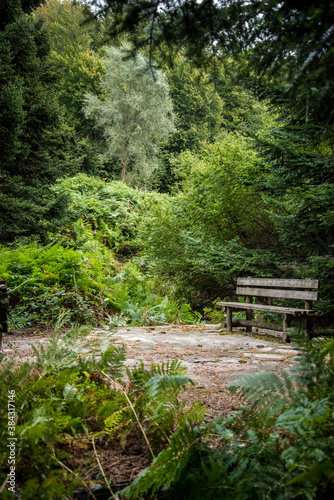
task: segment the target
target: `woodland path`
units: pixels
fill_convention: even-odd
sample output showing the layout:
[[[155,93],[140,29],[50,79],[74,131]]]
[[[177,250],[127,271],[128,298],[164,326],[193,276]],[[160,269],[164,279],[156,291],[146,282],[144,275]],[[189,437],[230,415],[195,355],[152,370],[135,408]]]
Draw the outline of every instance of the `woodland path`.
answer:
[[[207,325],[181,326],[166,325],[151,327],[127,327],[115,328],[114,335],[117,342],[127,346],[127,358],[125,363],[129,368],[139,364],[142,360],[148,369],[152,363],[160,363],[179,358],[182,365],[188,368],[188,374],[196,385],[180,392],[179,398],[188,408],[192,403],[199,402],[206,408],[204,422],[211,422],[217,415],[226,416],[241,406],[238,398],[227,390],[226,385],[241,377],[265,370],[272,371],[291,370],[296,352],[292,347],[275,338],[245,333],[240,331],[229,334],[221,331],[219,325]],[[150,463],[146,451],[138,455],[138,449],[142,450],[142,439],[133,438],[124,450],[121,445],[111,447],[102,443],[98,450],[107,478],[112,476],[118,489],[126,485],[142,470]],[[34,352],[30,345],[45,344],[52,332],[24,330],[4,335],[3,350],[7,358],[18,358],[19,362],[34,361]],[[97,469],[87,470],[87,454],[92,452],[83,450],[78,444],[71,448],[74,469],[85,471],[86,479],[95,478]],[[95,329],[87,337],[103,339],[111,330]]]
[[[291,368],[297,351],[277,338],[260,335],[248,334],[242,331],[227,335],[218,325],[203,325],[181,326],[168,325],[151,327],[123,327],[115,328],[115,338],[118,343],[124,343],[127,348],[127,355],[126,366],[133,367],[143,361],[148,368],[153,363],[162,363],[168,360],[179,359],[188,370],[188,374],[198,386],[207,387],[214,387],[229,383],[238,378],[260,371],[278,371]],[[38,332],[30,333],[19,331],[4,336],[3,351],[8,358],[18,357],[22,361],[34,361],[34,354],[31,345],[45,344],[51,334],[47,332]],[[110,331],[101,329],[93,329],[89,337],[101,336]]]
[[[221,330],[219,325],[202,325],[182,326],[166,325],[151,327],[121,327],[115,328],[114,335],[117,343],[124,343],[127,348],[127,357],[125,365],[130,368],[139,364],[142,360],[148,369],[152,363],[160,363],[179,359],[188,370],[187,374],[195,384],[194,388],[187,390],[184,396],[189,404],[195,401],[201,400],[207,411],[205,420],[210,420],[218,414],[225,415],[239,406],[238,400],[225,389],[226,385],[241,377],[261,371],[274,371],[289,370],[293,367],[296,350],[279,339],[262,335],[248,334],[239,330],[230,335]],[[4,336],[3,345],[3,351],[7,358],[18,358],[21,362],[26,361],[33,362],[35,358],[31,345],[45,344],[52,332],[39,332],[19,331]],[[92,338],[102,337],[111,330],[95,329],[88,336]]]

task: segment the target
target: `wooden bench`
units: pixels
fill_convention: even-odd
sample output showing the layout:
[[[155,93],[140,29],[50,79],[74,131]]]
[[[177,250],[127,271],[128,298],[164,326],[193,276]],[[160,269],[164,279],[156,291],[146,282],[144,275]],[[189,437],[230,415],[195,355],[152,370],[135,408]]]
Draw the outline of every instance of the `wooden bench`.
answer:
[[[246,331],[251,332],[253,327],[278,331],[282,333],[282,338],[289,341],[288,329],[291,325],[292,319],[298,319],[305,320],[305,327],[308,332],[312,331],[313,319],[317,317],[317,313],[312,308],[312,302],[318,300],[318,295],[319,281],[310,279],[278,279],[256,278],[249,277],[247,278],[237,278],[237,285],[236,294],[246,297],[246,303],[236,302],[218,302],[217,305],[221,306],[226,313],[226,322],[223,323],[222,327],[226,327],[227,331],[232,331],[232,327],[237,326],[246,326]],[[283,319],[283,325],[264,322],[254,321],[253,316],[254,311],[261,311],[271,313],[278,313],[282,315]],[[301,300],[305,301],[303,308],[284,307],[280,305],[273,305],[274,299],[286,299]],[[246,311],[246,319],[232,319],[232,311]],[[260,298],[261,302],[254,303],[254,297]]]

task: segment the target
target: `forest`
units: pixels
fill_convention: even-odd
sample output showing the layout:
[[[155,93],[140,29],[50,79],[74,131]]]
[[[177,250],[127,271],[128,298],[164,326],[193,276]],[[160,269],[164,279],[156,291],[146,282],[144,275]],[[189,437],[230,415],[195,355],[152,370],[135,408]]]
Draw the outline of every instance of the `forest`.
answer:
[[[334,258],[334,2],[330,0],[165,0],[0,0],[0,278],[6,281],[10,297],[9,322],[10,331],[54,331],[48,347],[37,353],[37,364],[17,364],[0,359],[0,420],[0,497],[27,499],[121,498],[138,499],[327,499],[334,490]],[[320,281],[320,298],[315,307],[318,317],[313,326],[318,337],[310,341],[295,327],[290,333],[299,352],[294,373],[260,373],[228,387],[242,401],[239,410],[208,423],[199,401],[186,408],[178,395],[193,383],[178,361],[127,370],[128,384],[123,381],[125,350],[116,345],[111,335],[87,352],[85,337],[90,328],[155,325],[220,323],[224,318],[215,303],[234,299],[237,277],[265,278],[312,278]],[[141,474],[121,489],[103,473],[96,447],[115,442],[140,442],[146,458]],[[91,495],[83,473],[71,464],[71,450],[76,439],[91,450],[98,472],[96,480],[105,496]],[[7,489],[11,470],[7,461],[8,395],[15,395],[20,414],[16,421],[17,455],[16,492]]]

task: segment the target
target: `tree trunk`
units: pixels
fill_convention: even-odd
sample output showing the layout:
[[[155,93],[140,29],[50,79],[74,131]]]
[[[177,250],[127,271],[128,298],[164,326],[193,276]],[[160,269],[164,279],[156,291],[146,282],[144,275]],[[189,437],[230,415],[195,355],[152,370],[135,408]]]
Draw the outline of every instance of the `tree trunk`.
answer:
[[[127,156],[128,146],[129,140],[127,139],[124,146],[124,155],[122,164],[121,175],[121,180],[123,180],[125,175],[126,166],[127,162]]]

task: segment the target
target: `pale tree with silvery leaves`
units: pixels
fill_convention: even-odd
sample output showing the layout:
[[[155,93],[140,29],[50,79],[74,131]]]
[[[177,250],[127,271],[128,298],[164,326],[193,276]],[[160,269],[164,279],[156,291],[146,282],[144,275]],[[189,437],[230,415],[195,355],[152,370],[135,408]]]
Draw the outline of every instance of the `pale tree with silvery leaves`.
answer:
[[[106,68],[106,73],[101,79],[100,83],[102,96],[98,97],[90,92],[85,95],[85,104],[84,109],[86,117],[94,119],[96,126],[102,130],[108,148],[101,160],[113,158],[119,163],[121,180],[124,179],[129,161],[142,171],[143,176],[154,169],[156,162],[156,155],[160,144],[171,134],[175,131],[174,122],[175,118],[167,80],[164,74],[161,70],[152,71],[146,59],[139,53],[133,58],[126,58],[126,52],[130,49],[126,43],[119,48],[111,47],[106,49],[103,61]]]

